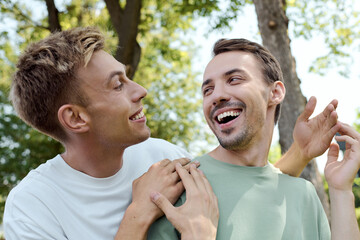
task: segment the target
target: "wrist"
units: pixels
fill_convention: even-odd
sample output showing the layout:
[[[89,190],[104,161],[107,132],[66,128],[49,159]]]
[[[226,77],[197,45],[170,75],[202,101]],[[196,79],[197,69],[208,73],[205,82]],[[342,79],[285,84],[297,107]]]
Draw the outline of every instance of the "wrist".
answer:
[[[286,153],[282,156],[280,160],[277,161],[274,165],[282,171],[282,172],[291,176],[298,177],[306,166],[310,160],[304,156],[303,152],[302,152],[300,147],[294,142],[290,147]]]
[[[200,234],[196,235],[192,234],[181,234],[181,240],[192,240],[196,239],[207,240],[215,240],[216,238],[216,232],[214,233],[209,235],[203,236]]]
[[[191,226],[182,231],[180,231],[181,233],[181,240],[192,240],[196,239],[207,240],[214,240],[216,239],[217,231],[217,227],[216,227],[212,225],[206,225],[200,224],[202,225],[191,224]]]
[[[303,150],[305,149],[301,147],[300,147],[298,143],[295,140],[294,142],[291,146],[289,150],[289,152],[293,155],[298,157],[301,161],[302,162],[306,164],[311,160],[312,160],[312,158],[306,155]]]
[[[135,205],[137,204],[130,204],[126,211],[125,212],[122,220],[116,235],[115,239],[123,240],[142,239],[146,239],[147,235],[147,232],[152,222],[152,219],[144,213],[142,213],[140,209]]]
[[[124,217],[123,219],[127,219],[130,223],[141,227],[147,230],[150,226],[157,218],[156,214],[151,212],[147,211],[139,206],[139,204],[133,203],[131,203],[125,212]]]
[[[329,186],[329,191],[330,197],[337,197],[342,198],[351,199],[355,200],[354,193],[353,195],[352,189],[340,189],[335,187]]]
[[[355,207],[355,198],[353,193],[351,189],[340,189],[332,187],[329,186],[329,189],[330,203],[332,207],[335,206],[342,206],[346,204],[346,205]]]

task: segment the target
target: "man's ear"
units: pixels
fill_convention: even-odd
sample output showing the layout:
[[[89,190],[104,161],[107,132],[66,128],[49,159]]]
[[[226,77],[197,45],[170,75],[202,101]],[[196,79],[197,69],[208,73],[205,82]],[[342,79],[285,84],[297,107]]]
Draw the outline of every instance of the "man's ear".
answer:
[[[282,102],[285,96],[286,90],[283,82],[279,81],[277,81],[273,83],[269,101],[270,103],[270,105],[277,105]]]
[[[58,117],[59,121],[61,124],[65,129],[65,130],[70,131],[74,133],[83,133],[88,131],[89,129],[89,121],[90,119],[84,108],[81,107],[76,105],[70,104],[65,104],[60,107],[58,111]]]

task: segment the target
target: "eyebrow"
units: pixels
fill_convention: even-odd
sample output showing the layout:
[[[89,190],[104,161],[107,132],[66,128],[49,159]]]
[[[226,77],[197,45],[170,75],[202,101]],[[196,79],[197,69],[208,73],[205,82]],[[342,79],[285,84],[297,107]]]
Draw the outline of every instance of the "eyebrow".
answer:
[[[120,75],[124,75],[124,72],[122,71],[114,71],[112,72],[111,72],[107,78],[106,83],[106,85],[109,85],[114,76]]]
[[[210,84],[213,80],[212,79],[209,79],[205,80],[202,84],[201,88],[202,90],[205,86]]]
[[[245,71],[241,69],[237,68],[233,68],[235,69],[232,69],[223,74],[223,76],[228,76],[233,74],[234,73],[245,73]]]
[[[235,73],[240,73],[245,74],[247,73],[243,70],[238,68],[233,68],[235,69],[232,69],[228,71],[223,74],[223,77],[226,77]],[[200,88],[204,88],[205,86],[210,84],[213,80],[212,79],[208,79],[206,80],[202,83],[202,87]]]

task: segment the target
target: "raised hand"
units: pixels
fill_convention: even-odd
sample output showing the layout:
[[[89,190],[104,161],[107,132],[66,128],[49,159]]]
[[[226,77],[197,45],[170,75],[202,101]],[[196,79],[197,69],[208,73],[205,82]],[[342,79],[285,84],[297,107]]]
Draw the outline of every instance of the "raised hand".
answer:
[[[332,240],[340,240],[344,239],[351,240],[360,240],[360,233],[356,217],[355,210],[354,196],[352,191],[352,187],[355,176],[360,167],[360,134],[348,125],[346,124],[340,123],[341,127],[339,131],[341,135],[335,137],[337,141],[346,141],[346,150],[342,160],[338,162],[339,151],[339,147],[336,143],[331,144],[328,154],[328,160],[326,164],[324,172],[329,188],[331,212],[331,231]]]
[[[203,239],[205,240],[216,239],[216,235],[218,223],[219,214],[217,198],[214,193],[210,184],[201,170],[197,170],[195,166],[191,165],[189,174],[181,165],[177,164],[176,169],[183,183],[186,190],[186,201],[181,207],[174,207],[165,196],[158,192],[154,192],[150,195],[153,201],[165,214],[167,218],[181,234],[181,239]]]
[[[305,107],[304,111],[298,118],[293,132],[294,144],[298,145],[299,151],[301,152],[302,158],[308,161],[314,158],[323,154],[329,147],[333,137],[340,127],[337,123],[337,114],[336,109],[338,104],[338,100],[332,100],[321,113],[314,117],[309,119],[314,111],[316,104],[316,97],[311,97]]]
[[[311,96],[302,114],[297,119],[293,134],[294,142],[286,153],[275,164],[281,171],[292,176],[299,176],[309,161],[315,157],[322,155],[329,147],[332,139],[335,134],[340,128],[340,124],[337,124],[337,116],[336,109],[338,102],[335,100],[331,101],[321,113],[311,119],[308,118],[313,114],[316,104],[316,98]]]
[[[325,176],[329,186],[338,190],[351,190],[352,188],[353,182],[360,167],[360,134],[350,126],[341,122],[341,127],[339,131],[342,136],[335,136],[335,140],[342,142],[342,141],[346,142],[346,150],[343,157],[342,161],[338,161],[339,151],[339,146],[336,144],[331,144],[330,148],[328,152],[328,160],[324,170]]]

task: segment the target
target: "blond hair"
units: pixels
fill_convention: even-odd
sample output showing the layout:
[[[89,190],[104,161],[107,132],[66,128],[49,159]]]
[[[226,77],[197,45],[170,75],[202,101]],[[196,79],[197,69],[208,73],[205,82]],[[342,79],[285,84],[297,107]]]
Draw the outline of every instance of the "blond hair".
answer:
[[[17,70],[13,77],[10,94],[10,98],[16,111],[20,118],[33,127],[46,134],[60,141],[66,140],[66,135],[58,120],[57,114],[58,110],[62,105],[70,103],[86,106],[88,101],[86,96],[81,90],[76,75],[78,69],[87,65],[95,51],[103,49],[104,45],[104,39],[102,34],[96,28],[90,27],[85,28],[75,28],[70,30],[54,33],[42,40],[30,45],[20,57],[17,64]]]

